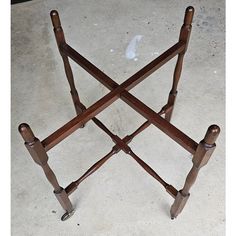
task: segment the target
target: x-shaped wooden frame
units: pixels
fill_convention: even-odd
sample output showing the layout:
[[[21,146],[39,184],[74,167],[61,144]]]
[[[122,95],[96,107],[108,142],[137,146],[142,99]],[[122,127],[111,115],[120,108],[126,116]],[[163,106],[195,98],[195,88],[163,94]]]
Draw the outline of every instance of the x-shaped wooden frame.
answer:
[[[71,93],[77,116],[42,141],[35,137],[31,129],[28,124],[22,123],[19,127],[19,131],[25,141],[25,144],[34,161],[42,167],[48,180],[54,188],[54,192],[59,202],[66,212],[61,219],[66,220],[73,214],[74,210],[68,196],[75,190],[82,181],[94,172],[100,167],[113,155],[117,153],[121,150],[128,154],[135,160],[152,176],[163,185],[166,190],[175,200],[170,210],[171,218],[174,219],[183,209],[189,196],[189,191],[194,182],[201,167],[206,165],[215,148],[215,142],[221,129],[216,125],[211,125],[208,129],[204,138],[201,142],[197,143],[173,125],[170,122],[177,93],[177,87],[181,73],[184,55],[187,49],[189,39],[191,31],[191,25],[194,12],[194,8],[190,6],[185,11],[184,23],[180,32],[179,41],[158,57],[140,70],[120,85],[114,81],[104,73],[82,56],[66,43],[58,12],[54,10],[50,13],[57,43],[64,65],[67,78],[71,89]],[[76,130],[83,127],[90,119],[106,133],[110,136],[115,145],[109,153],[102,158],[91,167],[77,180],[68,185],[65,189],[60,186],[54,173],[48,164],[48,158],[47,151],[52,148]],[[138,134],[148,127],[151,124],[153,124],[193,155],[193,164],[192,168],[187,176],[185,183],[182,189],[178,191],[171,185],[167,183],[148,165],[135,154],[127,144]],[[147,106],[134,96],[128,92],[131,89],[171,59],[177,55],[178,57],[173,78],[173,83],[169,95],[167,104],[157,113]],[[148,120],[131,134],[126,136],[122,139],[113,133],[99,120],[95,116],[119,98]],[[87,109],[80,101],[79,96],[75,86],[72,71],[69,62],[69,58],[73,60],[111,91]]]

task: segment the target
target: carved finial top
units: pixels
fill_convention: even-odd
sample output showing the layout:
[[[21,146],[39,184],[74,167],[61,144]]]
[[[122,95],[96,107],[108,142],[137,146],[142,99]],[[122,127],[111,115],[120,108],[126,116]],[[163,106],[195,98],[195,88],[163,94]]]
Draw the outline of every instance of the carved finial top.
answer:
[[[51,18],[53,26],[55,27],[53,28],[57,28],[61,27],[61,22],[60,21],[59,14],[56,10],[52,10],[50,13]]]
[[[35,138],[35,137],[29,125],[25,123],[23,123],[19,125],[18,129],[20,133],[25,141],[26,142],[33,142]]]
[[[184,24],[187,25],[191,25],[194,13],[194,7],[190,6],[189,5],[186,9],[185,13]]]
[[[204,138],[204,142],[210,145],[213,145],[215,142],[220,132],[220,127],[214,124],[210,126],[209,127]]]

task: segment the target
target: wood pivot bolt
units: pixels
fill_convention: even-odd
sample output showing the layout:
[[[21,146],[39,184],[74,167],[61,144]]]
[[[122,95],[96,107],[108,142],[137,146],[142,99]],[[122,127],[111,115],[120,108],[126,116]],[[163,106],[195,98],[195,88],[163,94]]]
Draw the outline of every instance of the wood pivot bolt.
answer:
[[[170,123],[177,95],[177,88],[179,83],[183,65],[184,56],[187,50],[191,31],[194,12],[194,8],[191,6],[186,9],[182,26],[180,30],[178,41],[171,47],[122,83],[120,85],[75,50],[66,41],[58,12],[53,9],[50,14],[54,33],[58,49],[61,56],[72,99],[76,114],[76,116],[43,140],[41,141],[35,137],[29,125],[24,123],[19,126],[19,131],[25,142],[25,145],[34,161],[42,168],[47,179],[53,187],[55,195],[62,208],[67,212],[60,218],[66,221],[74,212],[73,207],[70,201],[69,197],[79,186],[82,182],[105,164],[112,156],[121,151],[125,153],[131,158],[151,176],[164,187],[167,193],[171,195],[175,200],[170,210],[171,218],[175,218],[183,209],[190,195],[189,191],[196,179],[200,168],[207,164],[215,148],[215,142],[220,131],[220,129],[216,124],[209,127],[203,140],[199,143],[196,142],[172,124]],[[109,136],[114,144],[109,153],[108,153],[98,160],[81,176],[77,179],[73,181],[66,187],[62,188],[59,184],[55,174],[48,164],[48,157],[47,152],[58,144],[90,120],[99,128]],[[186,178],[183,188],[179,191],[173,186],[165,181],[161,176],[157,174],[153,168],[146,163],[130,148],[129,143],[139,134],[151,125],[151,124],[158,128],[187,151],[193,155],[193,165]],[[158,113],[149,107],[128,91],[133,88],[169,61],[175,57],[177,57],[176,65],[173,73],[172,86],[169,93],[167,102]],[[120,99],[127,104],[145,118],[145,122],[132,133],[121,138],[108,129],[96,116],[118,99]],[[81,103],[79,95],[75,85],[73,73],[70,64],[71,59],[80,66],[99,82],[111,91],[87,108]]]

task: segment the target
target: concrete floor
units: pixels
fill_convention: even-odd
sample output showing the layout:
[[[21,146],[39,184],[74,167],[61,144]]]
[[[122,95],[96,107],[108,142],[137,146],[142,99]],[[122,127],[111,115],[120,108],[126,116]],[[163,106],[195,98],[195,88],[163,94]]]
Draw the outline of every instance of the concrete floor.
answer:
[[[154,0],[110,1],[63,0],[59,1],[37,0],[12,6],[12,169],[11,173],[12,193],[12,235],[80,235],[84,236],[125,235],[129,236],[172,235],[202,235],[223,236],[225,229],[225,86],[224,55],[225,50],[224,17],[225,9],[223,0],[175,1]],[[173,200],[157,182],[143,171],[132,159],[122,152],[116,155],[98,171],[82,183],[77,191],[71,195],[71,199],[76,208],[74,216],[66,222],[59,221],[63,211],[52,193],[52,189],[40,168],[31,159],[17,130],[18,125],[23,122],[30,124],[36,136],[42,140],[75,116],[61,59],[56,46],[49,15],[50,10],[55,9],[59,11],[67,42],[116,81],[121,83],[176,42],[183,19],[184,10],[189,5],[196,7],[192,33],[179,87],[177,100],[172,123],[198,142],[202,139],[208,126],[213,123],[219,124],[222,131],[217,142],[217,147],[208,165],[201,170],[198,178],[191,191],[191,196],[181,215],[174,221],[170,221],[169,210]],[[84,129],[79,129],[49,152],[49,163],[56,174],[60,183],[64,187],[84,173],[91,165],[108,152],[113,144],[107,136],[90,121]],[[134,152],[146,161],[167,181],[178,189],[182,187],[186,176],[191,167],[191,155],[155,127],[151,126],[130,143]],[[130,91],[157,112],[165,103],[172,81],[172,75],[175,59]],[[98,116],[115,133],[122,137],[136,129],[145,120],[121,101],[117,101]],[[77,87],[82,101],[88,107],[109,91],[72,62]],[[135,59],[126,59],[126,48],[136,35],[143,35],[137,44]]]

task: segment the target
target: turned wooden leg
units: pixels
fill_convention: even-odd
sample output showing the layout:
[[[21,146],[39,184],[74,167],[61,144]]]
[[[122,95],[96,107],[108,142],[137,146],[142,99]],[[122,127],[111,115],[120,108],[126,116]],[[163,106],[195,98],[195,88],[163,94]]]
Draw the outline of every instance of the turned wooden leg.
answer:
[[[54,28],[54,32],[58,47],[63,60],[64,67],[67,79],[70,87],[70,91],[71,95],[77,115],[81,114],[86,108],[85,107],[80,101],[80,99],[77,91],[75,87],[73,74],[72,71],[69,61],[68,57],[64,54],[62,53],[59,46],[66,43],[63,30],[61,26],[59,15],[57,11],[56,10],[52,10],[50,14],[52,22]]]
[[[54,189],[54,193],[55,195],[62,207],[66,212],[62,217],[61,219],[64,220],[68,218],[72,215],[73,211],[73,208],[68,196],[64,189],[60,186],[54,173],[48,164],[48,156],[42,144],[39,139],[35,137],[31,129],[28,124],[22,123],[19,127],[19,131],[23,138],[25,142],[25,145],[29,152],[32,158],[37,164],[41,166],[48,180],[53,187]]]
[[[174,107],[175,102],[177,94],[177,88],[178,84],[181,74],[183,63],[183,61],[184,55],[187,49],[192,27],[191,25],[193,17],[194,12],[194,8],[190,6],[190,7],[187,8],[185,12],[184,23],[181,28],[179,39],[179,41],[182,41],[186,43],[185,50],[178,55],[178,57],[174,72],[172,88],[169,94],[167,105],[166,107],[165,118],[168,121],[170,121]]]
[[[204,138],[198,145],[197,149],[194,155],[192,160],[193,164],[193,166],[190,171],[186,178],[186,180],[184,186],[178,193],[172,206],[170,212],[172,220],[173,219],[177,217],[179,213],[180,214],[184,207],[190,195],[189,191],[196,179],[200,168],[207,164],[215,148],[216,147],[215,142],[220,132],[220,128],[216,125],[211,125],[208,129]]]

